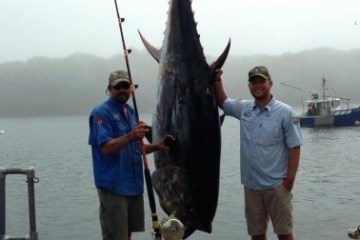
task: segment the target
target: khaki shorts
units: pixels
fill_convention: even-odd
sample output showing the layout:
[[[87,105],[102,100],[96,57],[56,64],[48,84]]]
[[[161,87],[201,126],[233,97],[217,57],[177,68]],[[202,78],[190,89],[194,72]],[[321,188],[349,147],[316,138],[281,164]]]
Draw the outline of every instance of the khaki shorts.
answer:
[[[143,196],[126,197],[118,195],[103,189],[98,189],[98,194],[100,202],[99,216],[102,230],[102,234],[103,240],[123,240],[128,239],[128,234],[131,232],[139,232],[144,231],[145,227],[144,220],[144,203]]]
[[[244,187],[245,199],[245,213],[247,222],[248,230],[248,235],[255,236],[260,235],[266,233],[269,220],[269,217],[272,223],[274,231],[277,235],[284,235],[292,233],[293,226],[292,215],[292,194],[281,185],[275,188],[266,190],[261,190],[257,191]]]

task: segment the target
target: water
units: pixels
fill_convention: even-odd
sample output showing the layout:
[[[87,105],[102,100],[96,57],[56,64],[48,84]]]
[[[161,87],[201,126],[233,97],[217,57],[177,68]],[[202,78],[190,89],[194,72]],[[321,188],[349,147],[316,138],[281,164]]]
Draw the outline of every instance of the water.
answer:
[[[100,230],[98,218],[98,201],[93,182],[90,149],[87,143],[88,132],[87,115],[76,117],[18,118],[0,118],[0,128],[5,132],[0,135],[0,166],[15,168],[34,166],[36,175],[41,181],[35,185],[37,226],[40,240],[79,240],[100,239]],[[295,233],[297,240],[331,240],[347,239],[347,227],[360,225],[359,155],[360,127],[346,127],[348,128],[303,129],[305,143],[302,149],[300,165],[293,193],[294,197]],[[213,225],[213,233],[209,234],[196,231],[189,239],[198,240],[217,240],[248,239],[244,215],[243,189],[240,183],[239,170],[239,124],[237,120],[226,117],[222,130],[222,155],[219,204]],[[23,175],[8,175],[6,179],[7,209],[6,224],[7,236],[21,236],[27,234],[29,230],[27,200],[27,186]],[[147,230],[143,232],[134,234],[133,240],[151,240],[151,222],[149,206],[147,200],[145,204]],[[273,240],[277,239],[270,226],[268,239]],[[165,215],[157,204],[158,217],[162,219]],[[149,168],[153,171],[152,156],[148,154]],[[149,123],[150,116],[146,114],[143,119]]]

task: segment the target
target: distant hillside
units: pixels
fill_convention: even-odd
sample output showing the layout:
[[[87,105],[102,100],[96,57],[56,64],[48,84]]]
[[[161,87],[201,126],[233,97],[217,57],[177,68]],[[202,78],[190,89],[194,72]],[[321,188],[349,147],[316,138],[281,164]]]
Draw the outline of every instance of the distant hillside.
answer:
[[[91,108],[96,104],[106,98],[105,91],[107,83],[107,78],[110,72],[117,69],[125,69],[124,57],[120,54],[108,59],[86,54],[77,53],[64,58],[57,58],[35,57],[25,62],[9,62],[0,64],[0,117],[24,117],[28,116],[88,114]],[[301,107],[301,100],[307,100],[310,96],[309,92],[320,92],[321,78],[325,77],[328,81],[328,94],[350,98],[352,104],[360,104],[359,90],[360,74],[359,70],[360,64],[360,50],[344,51],[324,48],[305,51],[296,54],[290,53],[277,56],[258,55],[254,56],[229,56],[223,68],[224,72],[224,83],[229,95],[233,97],[250,98],[247,85],[247,72],[255,65],[267,65],[274,81],[273,92],[276,98],[296,107]],[[139,84],[136,94],[137,102],[140,112],[152,112],[154,107],[158,66],[156,61],[145,51],[133,51],[130,57],[131,71],[134,82]],[[285,87],[279,83],[284,82],[304,90],[302,91],[289,87]],[[209,63],[214,60],[215,56],[208,56]]]

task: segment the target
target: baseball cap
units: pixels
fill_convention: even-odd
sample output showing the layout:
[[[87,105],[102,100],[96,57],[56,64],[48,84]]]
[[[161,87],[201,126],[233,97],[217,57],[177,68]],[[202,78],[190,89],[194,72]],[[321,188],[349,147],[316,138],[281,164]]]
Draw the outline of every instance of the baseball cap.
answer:
[[[249,71],[248,75],[249,77],[249,82],[251,79],[252,78],[256,76],[259,76],[265,79],[270,80],[271,80],[271,77],[268,70],[265,66],[257,66],[255,67]]]
[[[121,82],[126,82],[130,84],[129,76],[127,71],[119,70],[118,70],[111,73],[110,72],[109,79],[109,85],[114,86]]]

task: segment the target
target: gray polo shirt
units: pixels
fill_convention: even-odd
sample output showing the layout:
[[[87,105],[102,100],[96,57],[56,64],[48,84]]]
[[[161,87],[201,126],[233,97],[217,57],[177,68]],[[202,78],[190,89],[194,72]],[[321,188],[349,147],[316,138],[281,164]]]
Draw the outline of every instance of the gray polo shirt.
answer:
[[[251,189],[258,190],[262,190],[272,188],[281,184],[286,175],[289,150],[294,147],[304,144],[300,128],[299,119],[297,113],[288,105],[274,99],[274,98],[260,111],[253,100],[238,100],[227,98],[224,103],[223,106],[224,113],[240,120],[240,157],[241,181],[243,185]]]

